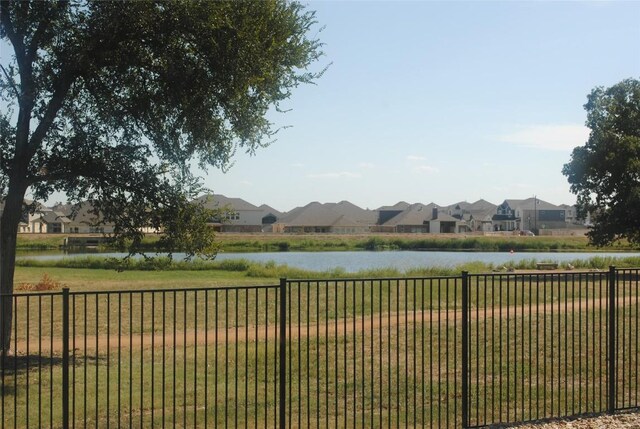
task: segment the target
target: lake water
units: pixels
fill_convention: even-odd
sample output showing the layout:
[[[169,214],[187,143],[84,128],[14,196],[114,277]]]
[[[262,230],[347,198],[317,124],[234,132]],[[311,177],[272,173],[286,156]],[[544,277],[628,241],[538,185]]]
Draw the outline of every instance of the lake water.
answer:
[[[577,253],[533,252],[452,252],[429,251],[348,251],[344,252],[275,252],[253,253],[220,253],[215,260],[247,259],[246,260],[265,263],[269,261],[307,270],[320,271],[342,268],[348,272],[356,272],[362,270],[392,267],[402,271],[414,268],[433,267],[453,267],[466,263],[475,261],[492,264],[499,266],[511,262],[515,263],[524,260],[549,261],[561,264],[575,260],[584,260],[596,257],[640,257],[640,253],[589,253],[581,252]],[[78,254],[69,253],[65,254],[57,253],[55,254],[25,255],[20,257],[46,260],[88,256],[86,253]],[[107,256],[124,257],[124,253],[100,253],[95,256],[109,257]],[[185,255],[173,254],[176,260],[181,259]]]

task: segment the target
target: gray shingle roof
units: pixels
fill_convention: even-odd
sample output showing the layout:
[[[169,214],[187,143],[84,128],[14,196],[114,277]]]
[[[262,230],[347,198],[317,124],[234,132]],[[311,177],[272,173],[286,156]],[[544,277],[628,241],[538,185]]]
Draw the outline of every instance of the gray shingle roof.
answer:
[[[239,211],[262,211],[260,208],[240,198],[230,198],[220,194],[207,194],[195,199],[194,202],[204,202],[204,207],[211,209],[216,209],[225,207],[229,207],[234,210]]]
[[[357,226],[361,225],[356,221],[344,215],[337,212],[330,207],[318,202],[312,202],[305,206],[296,208],[292,210],[280,219],[278,222],[289,226],[317,226],[321,227],[340,226]]]

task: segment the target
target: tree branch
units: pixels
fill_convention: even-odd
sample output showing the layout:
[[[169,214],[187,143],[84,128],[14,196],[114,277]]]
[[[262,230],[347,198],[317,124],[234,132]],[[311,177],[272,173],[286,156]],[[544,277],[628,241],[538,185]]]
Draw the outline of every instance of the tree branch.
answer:
[[[55,9],[55,12],[47,13],[45,19],[41,20],[27,48],[25,53],[27,61],[33,62],[38,49],[43,39],[44,34],[60,9],[64,6],[68,5],[69,1],[67,0],[60,0],[54,4],[52,9]]]
[[[5,68],[2,64],[0,64],[0,68],[3,72],[7,79],[17,98],[19,99],[20,95],[19,91],[13,79],[8,73]]]
[[[60,80],[56,83],[56,88],[46,108],[45,113],[42,119],[39,123],[28,142],[28,155],[29,159],[34,155],[51,126],[63,104],[69,90],[75,78],[74,73],[68,72],[61,76]]]
[[[10,18],[9,1],[7,0],[0,0],[0,23],[3,26],[7,36],[12,44],[21,75],[21,79],[23,79],[22,73],[26,63],[24,41],[16,32]],[[18,93],[18,100],[21,105],[22,99],[22,93]]]

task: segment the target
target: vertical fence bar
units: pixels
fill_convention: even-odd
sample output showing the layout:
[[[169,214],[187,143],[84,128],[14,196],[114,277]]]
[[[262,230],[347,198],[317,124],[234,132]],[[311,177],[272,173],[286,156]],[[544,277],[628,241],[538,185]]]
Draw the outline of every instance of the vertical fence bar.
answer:
[[[461,387],[462,393],[462,424],[463,428],[469,428],[469,342],[469,334],[468,330],[469,326],[469,279],[467,271],[462,271],[462,355],[461,359],[462,363],[462,383]]]
[[[280,278],[280,292],[279,296],[280,300],[280,312],[279,328],[280,332],[279,345],[279,404],[278,408],[279,412],[279,429],[285,429],[286,425],[286,379],[286,337],[287,325],[286,296],[287,282],[286,278]]]
[[[614,414],[616,403],[616,319],[616,273],[615,266],[609,266],[609,324],[608,353],[608,362],[609,366],[608,383],[609,390],[608,395],[608,413]]]
[[[69,313],[69,288],[63,288],[62,291],[62,320],[62,396],[62,427],[65,429],[69,429]]]

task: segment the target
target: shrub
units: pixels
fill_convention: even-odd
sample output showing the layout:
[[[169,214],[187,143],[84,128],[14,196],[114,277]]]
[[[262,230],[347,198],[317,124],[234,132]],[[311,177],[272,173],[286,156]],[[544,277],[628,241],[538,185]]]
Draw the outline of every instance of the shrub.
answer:
[[[16,288],[16,290],[23,291],[45,291],[58,290],[62,288],[62,284],[59,282],[52,279],[47,273],[43,273],[41,280],[37,283],[33,284],[29,283],[20,283]]]

